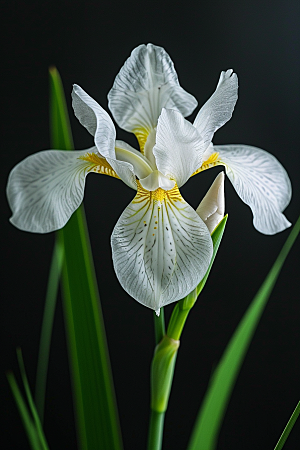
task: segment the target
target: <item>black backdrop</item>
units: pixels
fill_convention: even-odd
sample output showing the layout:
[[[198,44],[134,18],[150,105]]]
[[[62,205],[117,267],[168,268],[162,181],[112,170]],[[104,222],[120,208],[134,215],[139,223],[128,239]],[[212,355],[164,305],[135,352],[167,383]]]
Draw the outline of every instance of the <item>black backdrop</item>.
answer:
[[[3,370],[18,372],[14,347],[22,346],[30,383],[34,384],[41,319],[48,271],[54,239],[54,235],[36,235],[19,231],[7,222],[10,215],[4,192],[8,174],[14,165],[29,154],[49,147],[48,116],[48,67],[54,63],[61,73],[67,97],[76,149],[92,146],[92,138],[73,116],[70,106],[70,93],[73,82],[79,84],[103,106],[107,106],[106,96],[119,69],[134,47],[141,43],[152,42],[165,48],[174,61],[182,86],[196,97],[201,105],[214,91],[221,70],[233,68],[239,75],[239,98],[232,120],[216,133],[214,144],[245,143],[263,148],[274,154],[287,169],[293,184],[293,198],[285,213],[294,224],[299,214],[299,72],[299,2],[295,0],[279,1],[236,1],[193,2],[143,1],[111,2],[106,0],[90,2],[5,0],[2,4],[5,13],[2,22],[2,81],[1,98],[4,128],[1,134],[2,266],[2,294],[1,309],[2,357],[1,386],[6,429],[4,435],[6,449],[29,449]],[[250,209],[242,203],[227,179],[226,184],[226,209],[229,219],[224,238],[209,281],[184,330],[165,428],[165,449],[184,449],[211,373],[241,317],[266,275],[288,235],[288,230],[275,236],[263,236],[253,229]],[[218,450],[272,449],[300,396],[299,331],[300,308],[299,295],[299,240],[291,252],[259,325],[237,382],[220,435]],[[107,333],[124,440],[126,449],[145,449],[148,420],[149,390],[149,366],[153,349],[152,312],[130,298],[119,285],[112,268],[110,245],[110,234],[120,214],[133,197],[133,191],[117,180],[91,174],[87,180],[85,204]],[[76,449],[62,310],[59,301],[55,321],[49,375],[45,429],[51,449]],[[214,169],[190,180],[182,189],[183,197],[196,208],[218,171]],[[299,422],[286,445],[286,450],[299,449],[300,427]],[[135,138],[118,129],[118,137],[135,145]],[[172,308],[168,307],[166,311],[167,318]]]

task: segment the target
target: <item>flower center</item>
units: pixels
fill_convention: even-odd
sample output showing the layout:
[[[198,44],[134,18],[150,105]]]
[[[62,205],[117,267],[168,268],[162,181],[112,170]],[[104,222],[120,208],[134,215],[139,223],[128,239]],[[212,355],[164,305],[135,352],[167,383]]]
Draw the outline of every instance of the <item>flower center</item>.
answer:
[[[184,202],[176,182],[173,188],[169,190],[165,190],[160,187],[153,191],[145,190],[139,180],[137,180],[137,193],[134,199],[133,198],[133,203],[139,203],[145,201],[146,198],[155,202],[161,203],[165,201],[165,200],[169,200],[171,203],[179,201],[180,202]]]

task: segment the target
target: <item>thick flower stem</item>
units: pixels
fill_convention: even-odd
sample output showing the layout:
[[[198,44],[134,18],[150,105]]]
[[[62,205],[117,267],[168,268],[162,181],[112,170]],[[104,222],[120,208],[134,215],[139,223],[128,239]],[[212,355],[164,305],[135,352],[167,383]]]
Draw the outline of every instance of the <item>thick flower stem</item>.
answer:
[[[168,327],[167,332],[167,336],[175,340],[179,340],[185,323],[188,315],[190,311],[190,309],[184,310],[180,309],[179,304],[177,303],[173,310],[171,318]]]
[[[151,413],[148,444],[148,450],[160,450],[161,448],[163,432],[163,423],[164,415],[167,409],[168,403],[173,377],[174,370],[179,342],[164,335],[164,336],[155,349],[151,367]]]
[[[148,442],[148,450],[161,450],[162,444],[163,431],[165,412],[159,412],[152,410],[151,409]]]
[[[167,336],[172,339],[179,340],[181,336],[182,331],[188,315],[191,309],[194,305],[196,301],[198,296],[196,287],[191,293],[177,303],[174,308],[170,319],[167,331]]]

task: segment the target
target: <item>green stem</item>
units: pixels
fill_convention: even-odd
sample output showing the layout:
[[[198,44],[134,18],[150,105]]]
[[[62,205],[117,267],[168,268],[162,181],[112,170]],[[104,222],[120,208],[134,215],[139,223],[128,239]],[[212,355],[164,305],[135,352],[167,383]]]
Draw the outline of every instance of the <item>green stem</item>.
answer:
[[[50,270],[43,316],[39,349],[36,378],[35,401],[41,423],[43,423],[44,413],[45,396],[47,377],[51,339],[57,296],[58,286],[62,268],[63,256],[64,252],[61,240],[58,233],[53,253]]]
[[[149,427],[148,450],[161,450],[162,443],[163,431],[165,412],[157,412],[153,410],[151,410],[150,423]]]
[[[274,450],[281,450],[283,447],[295,423],[300,413],[300,401],[299,401],[295,409],[286,426]]]
[[[149,425],[148,444],[148,450],[160,450],[161,448],[163,432],[164,418],[165,412],[158,412],[151,409],[150,421]],[[160,314],[158,317],[154,312],[154,321],[155,341],[156,347],[160,343],[165,335],[165,327],[164,308],[160,308]]]
[[[179,301],[174,308],[172,314],[168,327],[167,332],[167,336],[175,340],[179,340],[185,323],[188,315],[190,311],[190,309],[182,310],[181,308],[180,310]]]
[[[154,321],[155,337],[155,341],[156,345],[160,342],[165,334],[165,325],[164,312],[164,308],[161,308],[160,310],[160,314],[158,317],[155,312],[154,315]]]

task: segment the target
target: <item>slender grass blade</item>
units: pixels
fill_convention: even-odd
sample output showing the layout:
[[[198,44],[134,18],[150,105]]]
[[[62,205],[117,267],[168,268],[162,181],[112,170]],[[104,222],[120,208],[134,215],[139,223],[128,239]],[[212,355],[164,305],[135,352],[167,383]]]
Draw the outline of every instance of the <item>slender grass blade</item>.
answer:
[[[235,382],[254,333],[272,290],[285,260],[300,230],[300,217],[292,230],[279,255],[261,287],[243,317],[232,337],[216,369],[198,415],[191,438],[188,446],[188,450],[214,450],[216,447],[217,439],[225,411]]]
[[[45,450],[49,450],[44,434],[38,413],[35,406],[31,393],[24,365],[21,349],[17,349],[17,354],[21,375],[27,399],[28,404],[33,418],[34,425],[40,444],[41,449]]]
[[[274,450],[281,450],[283,447],[298,417],[300,413],[300,401],[299,401],[288,422]]]
[[[42,324],[37,368],[35,394],[35,401],[41,422],[43,423],[44,413],[45,397],[47,377],[49,358],[51,340],[53,324],[60,278],[61,274],[64,251],[62,241],[58,235],[54,247],[49,276],[44,311]]]
[[[30,445],[33,450],[49,450],[36,407],[33,400],[26,373],[22,356],[21,350],[17,348],[17,355],[22,379],[29,408],[29,410],[24,400],[13,374],[8,372],[7,376],[15,401],[17,406],[26,432]]]
[[[39,438],[32,419],[22,395],[18,386],[14,375],[11,371],[7,373],[7,378],[13,395],[23,423],[30,445],[32,450],[41,450],[42,448],[40,444]]]

